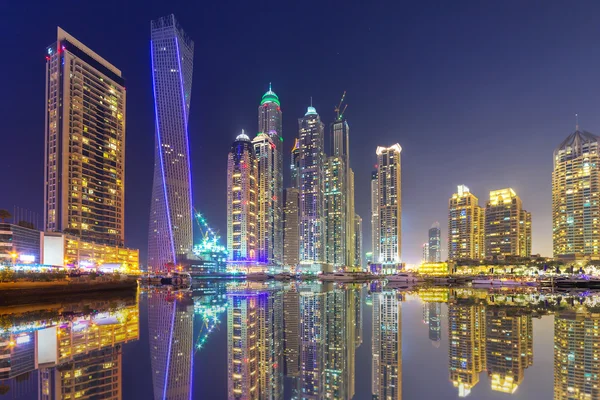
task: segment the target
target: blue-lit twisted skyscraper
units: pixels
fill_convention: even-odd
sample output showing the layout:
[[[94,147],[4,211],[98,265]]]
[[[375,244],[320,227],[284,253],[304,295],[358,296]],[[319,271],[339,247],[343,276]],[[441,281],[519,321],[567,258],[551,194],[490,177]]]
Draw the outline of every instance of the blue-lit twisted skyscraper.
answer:
[[[148,266],[155,270],[164,269],[166,263],[176,262],[178,255],[189,253],[192,247],[192,203],[188,121],[192,83],[194,42],[186,36],[173,15],[151,21],[151,55],[153,88],[155,112],[155,160],[149,233]]]

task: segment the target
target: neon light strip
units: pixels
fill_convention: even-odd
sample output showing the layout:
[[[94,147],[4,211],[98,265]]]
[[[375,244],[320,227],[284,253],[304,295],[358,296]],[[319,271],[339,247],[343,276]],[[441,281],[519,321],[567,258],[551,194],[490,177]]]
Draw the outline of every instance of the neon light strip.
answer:
[[[185,133],[185,138],[187,150],[187,163],[189,179],[190,208],[190,213],[191,211],[193,217],[192,179],[191,174],[191,168],[190,149],[189,144],[188,121],[188,116],[186,112],[186,107],[182,76],[183,72],[181,66],[181,59],[179,49],[178,39],[177,36],[175,38],[176,44],[178,64],[182,98],[182,104],[184,117]],[[192,227],[192,242],[193,240],[193,225]]]
[[[162,144],[158,117],[157,102],[157,96],[155,82],[155,73],[153,53],[153,42],[151,39],[151,57],[152,73],[153,89],[154,97],[155,119],[157,135],[157,138],[159,146],[159,155],[162,173],[165,202],[167,213],[170,236],[171,241],[172,253],[172,262],[175,263],[176,262],[174,240],[172,229],[171,218],[168,198],[167,197],[166,180],[164,166]]]
[[[174,322],[175,320],[176,308],[177,300],[173,301],[173,315],[171,323],[171,329],[169,341],[169,348],[167,357],[167,361],[165,373],[165,380],[163,392],[163,400],[167,400],[166,394],[167,388],[169,366],[170,366],[171,351],[173,339]]]

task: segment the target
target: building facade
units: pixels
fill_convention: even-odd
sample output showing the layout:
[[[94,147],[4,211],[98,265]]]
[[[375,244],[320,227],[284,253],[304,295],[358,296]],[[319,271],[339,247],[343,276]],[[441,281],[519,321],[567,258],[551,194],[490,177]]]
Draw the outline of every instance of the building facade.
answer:
[[[485,210],[478,205],[478,198],[472,194],[467,186],[461,185],[458,188],[457,193],[453,194],[449,201],[448,234],[448,260],[465,259],[483,259],[485,254],[484,247],[484,232]]]
[[[400,400],[402,396],[402,306],[400,295],[394,291],[386,291],[373,294],[372,355],[372,389],[373,399],[381,399]]]
[[[315,265],[324,263],[325,259],[324,230],[325,230],[323,185],[324,153],[324,126],[315,108],[310,105],[304,117],[299,119],[299,141],[300,145],[299,168],[300,214],[300,264]]]
[[[257,176],[257,160],[253,146],[248,136],[242,132],[233,143],[228,155],[227,176],[227,248],[230,261],[257,261],[257,246],[258,226],[257,221],[258,199]]]
[[[431,227],[428,232],[428,249],[427,262],[433,263],[442,262],[441,251],[441,233],[440,224],[436,221]]]
[[[8,265],[12,263],[35,263],[42,264],[41,249],[41,240],[43,233],[38,230],[7,223],[0,223],[0,265]]]
[[[401,196],[401,147],[398,143],[388,147],[383,147],[379,146],[376,151],[378,162],[378,198],[379,216],[378,227],[380,244],[379,251],[379,263],[386,264],[401,264],[401,258],[402,241],[401,222],[402,203]]]
[[[124,240],[125,127],[125,105],[126,101],[125,82],[120,71],[58,26],[57,41],[46,48],[46,86],[44,200],[44,223],[46,231],[61,232],[68,229],[86,240],[114,246],[123,246]]]
[[[357,214],[355,214],[354,221],[354,238],[355,236],[354,247],[355,252],[354,261],[354,266],[357,267],[362,268],[364,263],[362,253],[363,255],[363,247],[362,222],[362,218]]]
[[[290,167],[291,173],[291,183],[293,188],[299,189],[299,172],[300,164],[299,166],[300,152],[299,141],[296,137],[291,153],[291,163]]]
[[[371,257],[371,261],[377,263],[379,260],[380,236],[379,227],[379,202],[378,198],[379,194],[378,179],[378,171],[377,169],[372,172],[371,177],[371,182],[370,186],[371,194],[371,251],[372,255]]]
[[[346,177],[345,174],[346,169],[342,158],[335,156],[331,156],[326,159],[324,165],[324,184],[325,226],[325,261],[330,264],[335,268],[347,266],[346,251],[347,236],[346,233],[347,226],[346,219],[346,206],[347,198],[345,188]]]
[[[164,269],[167,263],[176,263],[179,256],[191,254],[193,241],[192,218],[192,190],[188,126],[192,85],[194,44],[187,36],[177,22],[173,14],[151,22],[151,50],[152,72],[155,119],[155,160],[150,219],[148,253],[148,266],[156,270]]]
[[[291,266],[295,267],[299,262],[299,190],[296,188],[287,188],[284,193],[284,237],[283,260],[283,264],[286,266]]]
[[[490,192],[490,198],[486,205],[485,214],[485,251],[486,257],[491,257],[500,255],[507,256],[511,255],[515,256],[528,257],[531,255],[531,214],[523,209],[521,200],[511,188],[496,190]]]
[[[577,126],[577,130],[567,137],[554,152],[554,159],[552,181],[553,251],[555,257],[568,256],[576,256],[597,257],[600,253],[600,219],[600,203],[598,198],[600,189],[600,164],[598,136],[585,131],[580,131]]]

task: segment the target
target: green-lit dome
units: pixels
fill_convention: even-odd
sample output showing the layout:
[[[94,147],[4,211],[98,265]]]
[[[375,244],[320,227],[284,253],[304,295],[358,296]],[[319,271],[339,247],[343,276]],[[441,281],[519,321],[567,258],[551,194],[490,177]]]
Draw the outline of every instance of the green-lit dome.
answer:
[[[271,88],[271,84],[269,85],[269,89],[262,97],[262,99],[260,104],[262,105],[266,103],[274,103],[280,106],[280,102],[278,97],[275,92],[273,92]]]

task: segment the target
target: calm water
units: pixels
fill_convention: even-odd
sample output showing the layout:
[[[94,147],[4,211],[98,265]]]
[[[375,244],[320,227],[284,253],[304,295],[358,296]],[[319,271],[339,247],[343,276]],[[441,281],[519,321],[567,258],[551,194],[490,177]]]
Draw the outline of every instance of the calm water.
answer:
[[[189,292],[141,291],[137,296],[107,295],[100,297],[0,309],[0,399],[321,399],[455,399],[461,397],[476,399],[600,399],[600,308],[597,297],[589,293],[572,295],[550,293],[434,288],[407,291],[381,288],[377,285],[344,287],[314,283],[202,283]]]

